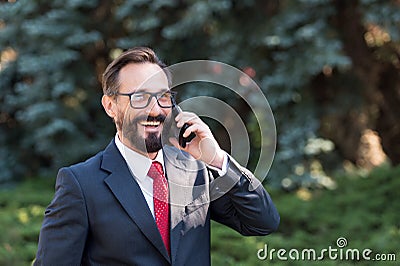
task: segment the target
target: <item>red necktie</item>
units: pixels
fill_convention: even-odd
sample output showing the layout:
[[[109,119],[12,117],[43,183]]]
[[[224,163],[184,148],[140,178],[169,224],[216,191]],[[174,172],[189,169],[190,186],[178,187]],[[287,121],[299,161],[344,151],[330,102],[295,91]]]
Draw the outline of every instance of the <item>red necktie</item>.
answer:
[[[153,194],[154,210],[156,223],[168,253],[170,253],[170,229],[169,220],[168,187],[168,183],[164,175],[162,165],[158,162],[154,161],[149,169],[148,176],[153,179]]]

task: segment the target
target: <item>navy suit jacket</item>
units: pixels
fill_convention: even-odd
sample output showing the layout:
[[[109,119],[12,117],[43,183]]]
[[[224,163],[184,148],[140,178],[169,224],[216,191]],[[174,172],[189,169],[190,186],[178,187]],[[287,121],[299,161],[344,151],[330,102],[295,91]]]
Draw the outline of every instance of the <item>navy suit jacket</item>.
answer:
[[[168,146],[163,148],[165,165],[170,191],[170,217],[171,221],[170,238],[171,255],[169,256],[141,190],[132,175],[125,161],[112,140],[106,149],[83,163],[60,169],[57,177],[55,196],[46,210],[40,234],[38,251],[34,265],[201,265],[210,265],[210,218],[230,227],[244,235],[266,235],[277,229],[279,222],[279,215],[268,194],[260,183],[252,174],[229,157],[228,170],[224,176],[215,178],[212,171],[202,163],[191,158],[188,154]]]

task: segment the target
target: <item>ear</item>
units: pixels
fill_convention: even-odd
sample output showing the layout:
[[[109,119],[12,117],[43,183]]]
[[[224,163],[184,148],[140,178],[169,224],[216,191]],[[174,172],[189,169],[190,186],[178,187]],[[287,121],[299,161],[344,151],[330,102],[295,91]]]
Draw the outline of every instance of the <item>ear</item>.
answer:
[[[102,104],[105,111],[108,115],[109,116],[114,119],[116,116],[116,103],[114,99],[110,96],[104,95],[102,97]]]

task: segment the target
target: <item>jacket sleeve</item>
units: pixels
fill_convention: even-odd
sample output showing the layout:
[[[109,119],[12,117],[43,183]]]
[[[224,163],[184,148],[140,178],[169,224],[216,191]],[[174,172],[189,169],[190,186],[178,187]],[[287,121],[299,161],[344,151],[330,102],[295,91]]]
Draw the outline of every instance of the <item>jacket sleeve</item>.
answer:
[[[42,226],[39,237],[38,249],[34,265],[81,265],[81,261],[86,239],[88,225],[87,214],[83,195],[80,186],[73,173],[69,168],[61,168],[57,177],[55,189],[55,196],[45,212],[44,220]]]
[[[276,231],[279,225],[280,219],[279,215],[275,207],[269,194],[264,188],[259,180],[248,170],[239,165],[233,158],[229,157],[228,167],[225,175],[213,179],[210,184],[211,214],[211,218],[216,221],[232,228],[243,235],[266,235]]]

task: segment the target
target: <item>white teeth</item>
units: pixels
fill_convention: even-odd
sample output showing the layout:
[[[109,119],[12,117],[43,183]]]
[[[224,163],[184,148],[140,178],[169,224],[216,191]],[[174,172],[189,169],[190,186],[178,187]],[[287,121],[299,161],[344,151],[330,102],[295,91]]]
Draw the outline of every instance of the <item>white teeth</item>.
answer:
[[[159,126],[160,124],[160,122],[158,121],[142,121],[140,124],[143,126]]]

